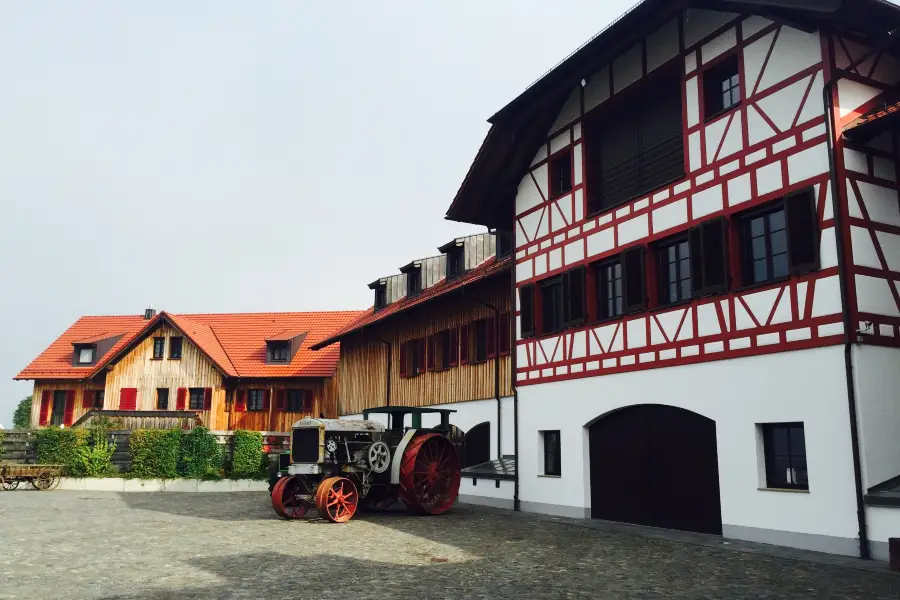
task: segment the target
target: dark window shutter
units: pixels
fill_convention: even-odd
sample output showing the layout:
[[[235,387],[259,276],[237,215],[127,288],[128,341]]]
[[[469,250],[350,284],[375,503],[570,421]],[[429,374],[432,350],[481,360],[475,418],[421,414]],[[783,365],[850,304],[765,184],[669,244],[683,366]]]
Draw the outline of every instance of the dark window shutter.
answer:
[[[42,393],[40,409],[39,424],[43,426],[47,424],[49,419],[49,413],[51,398],[51,392],[48,390],[44,390]]]
[[[701,293],[705,295],[725,292],[727,288],[728,278],[726,244],[726,234],[725,219],[721,218],[700,225],[702,241],[701,259],[702,263],[702,288]]]
[[[270,401],[270,390],[266,388],[263,392],[263,410],[266,411],[269,409]]]
[[[643,310],[645,306],[644,281],[644,267],[643,246],[638,246],[624,251],[621,258],[623,273],[623,310],[627,313]]]
[[[462,325],[460,328],[460,364],[463,365],[468,364],[469,358],[468,325]]]
[[[585,316],[585,272],[584,268],[577,268],[564,274],[564,297],[565,307],[564,322],[566,326],[578,325],[584,322]]]
[[[92,409],[94,404],[95,390],[83,390],[82,407],[84,409]]]
[[[486,344],[486,354],[487,358],[492,358],[496,357],[497,349],[497,320],[494,316],[484,320],[486,332],[485,336]]]
[[[435,336],[433,335],[427,337],[427,370],[432,372],[435,368]]]
[[[75,390],[70,390],[66,392],[66,398],[64,410],[64,425],[68,426],[72,424],[74,411],[75,399]]]
[[[814,194],[810,191],[806,191],[789,196],[785,200],[785,208],[788,233],[788,245],[790,264],[791,274],[802,274],[819,268],[818,233],[818,219],[815,205]]]
[[[459,330],[456,328],[452,328],[449,333],[450,337],[450,354],[449,365],[453,367],[457,366],[459,361]]]
[[[286,398],[287,392],[283,389],[279,389],[276,393],[276,409],[282,411],[286,411]]]
[[[691,290],[693,298],[703,295],[703,250],[702,227],[695,227],[689,230],[690,261],[691,267]]]
[[[399,376],[403,378],[407,377],[407,349],[408,343],[400,343],[399,350]]]
[[[211,410],[212,406],[212,388],[204,388],[204,410]]]
[[[510,313],[502,313],[499,318],[498,331],[498,342],[499,352],[501,356],[509,355],[510,350]]]
[[[535,332],[534,315],[534,286],[530,284],[519,288],[519,300],[521,328],[521,335],[523,339],[533,337]]]
[[[425,338],[421,338],[416,341],[416,350],[418,354],[417,368],[416,373],[417,374],[423,373],[425,371],[426,363],[426,342]]]
[[[237,390],[235,393],[234,412],[246,412],[246,390]],[[182,391],[179,388],[179,397]]]

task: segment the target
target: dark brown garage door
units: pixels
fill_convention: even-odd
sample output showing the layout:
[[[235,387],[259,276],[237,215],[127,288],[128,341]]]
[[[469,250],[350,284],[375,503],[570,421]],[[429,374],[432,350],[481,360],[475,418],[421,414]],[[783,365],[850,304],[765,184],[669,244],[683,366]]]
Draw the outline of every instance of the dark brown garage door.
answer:
[[[603,417],[590,426],[590,453],[592,516],[596,518],[682,530],[720,534],[722,530],[719,489],[715,422],[695,413],[673,407],[658,405],[640,405],[620,410]]]

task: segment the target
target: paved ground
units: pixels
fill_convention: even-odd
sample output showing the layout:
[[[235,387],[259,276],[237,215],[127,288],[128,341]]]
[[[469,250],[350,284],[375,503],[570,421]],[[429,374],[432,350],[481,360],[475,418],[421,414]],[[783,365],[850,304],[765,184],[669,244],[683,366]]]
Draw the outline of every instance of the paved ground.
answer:
[[[434,518],[411,517],[401,512],[367,516],[343,525],[327,524],[316,519],[288,522],[274,518],[265,493],[199,494],[16,491],[0,494],[0,598],[141,598],[294,598],[355,600],[401,598],[427,599],[636,598],[774,598],[785,600],[800,598],[900,598],[900,577],[880,567],[862,569],[781,558],[634,535],[613,529],[581,527],[532,517],[465,508]]]

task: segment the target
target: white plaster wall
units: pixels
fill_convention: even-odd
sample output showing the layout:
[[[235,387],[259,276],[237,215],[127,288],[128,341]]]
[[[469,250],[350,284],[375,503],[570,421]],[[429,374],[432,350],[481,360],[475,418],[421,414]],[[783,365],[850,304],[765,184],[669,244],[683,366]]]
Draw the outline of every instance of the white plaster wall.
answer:
[[[872,544],[873,558],[886,561],[888,557],[885,546],[889,538],[900,536],[900,508],[868,506],[866,510],[867,524],[867,531],[870,541],[876,543]]]
[[[508,500],[512,501],[514,496],[514,481],[501,479],[499,489],[496,485],[496,480],[481,478],[462,477],[459,493],[460,496],[478,496],[482,497]]]
[[[643,403],[664,403],[696,412],[716,421],[723,524],[852,538],[856,538],[856,512],[842,347],[832,347],[552,383],[519,387],[520,443],[520,499],[524,502],[581,507],[590,507],[590,480],[588,431],[584,424],[613,409]],[[811,493],[788,493],[759,490],[760,475],[756,436],[756,423],[804,421]],[[539,430],[559,429],[562,434],[562,478],[540,477]]]
[[[862,345],[854,347],[853,351],[862,461],[864,488],[870,488],[899,475],[900,471],[900,399],[897,392],[900,388],[900,349]],[[894,534],[900,536],[900,528]]]

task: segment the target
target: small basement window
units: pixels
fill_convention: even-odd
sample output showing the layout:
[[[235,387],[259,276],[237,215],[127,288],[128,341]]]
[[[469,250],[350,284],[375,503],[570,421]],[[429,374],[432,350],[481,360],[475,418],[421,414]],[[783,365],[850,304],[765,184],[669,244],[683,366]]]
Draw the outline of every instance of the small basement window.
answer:
[[[738,58],[736,54],[711,67],[703,75],[705,116],[707,120],[714,118],[732,109],[740,104],[741,94]]]
[[[182,354],[183,338],[181,337],[170,337],[169,359],[182,359]]]
[[[765,454],[766,476],[766,487],[771,488],[796,489],[809,490],[805,441],[804,423],[790,423],[761,424]]]
[[[571,150],[567,150],[550,158],[549,162],[550,192],[550,196],[552,199],[565,194],[572,190],[572,155]]]

